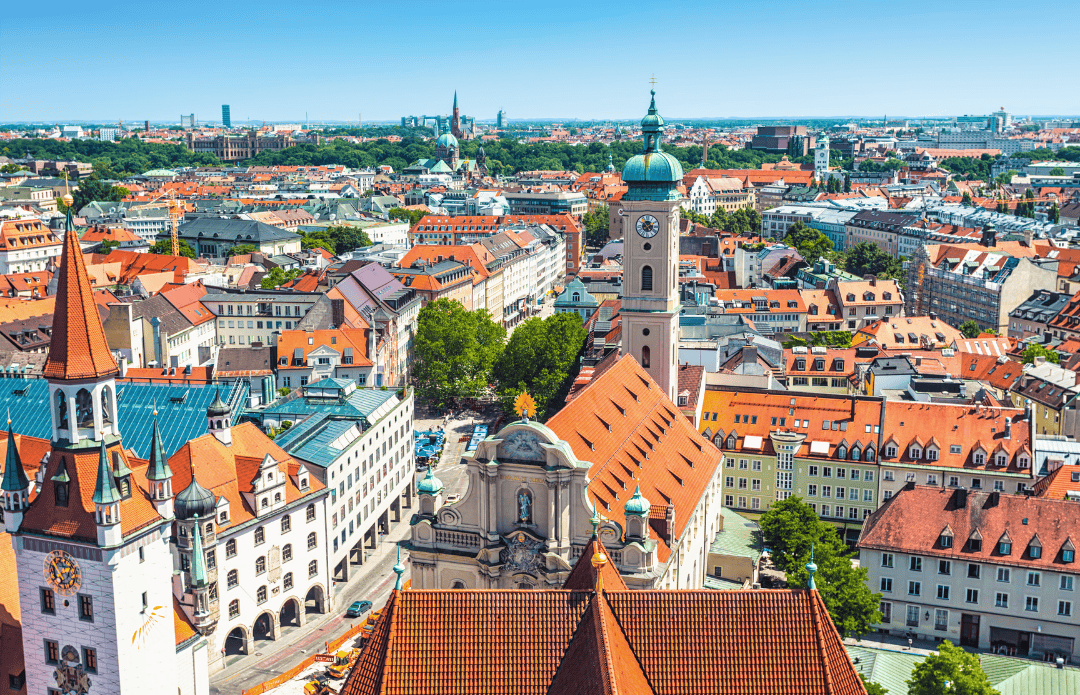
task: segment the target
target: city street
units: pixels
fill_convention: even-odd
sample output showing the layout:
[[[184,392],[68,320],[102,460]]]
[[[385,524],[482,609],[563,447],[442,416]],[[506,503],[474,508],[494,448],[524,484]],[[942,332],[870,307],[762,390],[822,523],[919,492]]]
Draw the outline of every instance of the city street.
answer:
[[[393,570],[398,544],[408,538],[410,528],[409,519],[415,510],[403,510],[402,521],[392,526],[390,535],[381,538],[378,549],[370,555],[354,581],[336,587],[335,608],[325,615],[312,615],[305,626],[293,629],[278,640],[255,643],[253,655],[234,659],[227,668],[211,677],[210,692],[222,695],[236,695],[292,668],[314,653],[322,653],[325,642],[335,638],[361,619],[346,620],[344,610],[355,600],[370,600],[376,609],[385,605],[396,580]],[[468,444],[467,436],[471,435],[474,425],[485,421],[468,417],[449,421],[447,428],[447,440],[436,473],[444,485],[444,500],[450,495],[463,495],[467,484],[466,467],[459,462]],[[442,425],[442,417],[416,419],[416,430],[430,430]],[[403,553],[402,558],[406,566],[405,581],[409,578],[407,553]],[[425,471],[418,474],[417,479],[425,475]]]

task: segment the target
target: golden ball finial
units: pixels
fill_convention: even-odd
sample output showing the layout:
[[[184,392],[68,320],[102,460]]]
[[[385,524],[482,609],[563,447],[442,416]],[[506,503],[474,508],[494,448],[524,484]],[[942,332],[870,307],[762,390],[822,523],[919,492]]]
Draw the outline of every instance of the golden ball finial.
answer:
[[[69,207],[73,204],[74,200],[72,195],[66,193],[62,198],[65,205]]]
[[[595,569],[599,569],[604,566],[607,562],[607,557],[603,553],[598,551],[591,557],[591,562]]]

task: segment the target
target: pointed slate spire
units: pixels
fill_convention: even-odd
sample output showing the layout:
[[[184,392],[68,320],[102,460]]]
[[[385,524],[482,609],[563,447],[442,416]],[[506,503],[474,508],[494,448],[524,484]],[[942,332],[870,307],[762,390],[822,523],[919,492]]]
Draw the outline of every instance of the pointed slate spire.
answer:
[[[164,450],[155,409],[155,413],[152,434],[151,448],[147,473],[148,480],[157,481],[169,479],[172,475]]]
[[[20,492],[29,488],[29,481],[22,466],[21,461],[16,445],[10,419],[8,420],[8,439],[7,452],[1,490],[8,492]]]
[[[454,96],[453,108],[456,109],[458,108],[458,99],[456,90],[455,89]]]
[[[93,496],[93,502],[98,505],[108,505],[118,503],[121,499],[119,492],[116,485],[112,470],[108,462],[108,457],[104,439],[101,440],[99,464],[95,489]]]
[[[207,581],[207,576],[201,538],[199,515],[195,514],[193,518],[193,533],[191,566],[190,570],[192,587],[202,587],[206,585]]]

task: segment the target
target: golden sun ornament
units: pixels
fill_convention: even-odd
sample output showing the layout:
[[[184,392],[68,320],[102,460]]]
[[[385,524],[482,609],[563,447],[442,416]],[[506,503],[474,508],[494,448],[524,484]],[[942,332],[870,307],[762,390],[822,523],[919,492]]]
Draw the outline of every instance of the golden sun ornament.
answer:
[[[535,417],[536,413],[536,403],[532,396],[523,391],[515,398],[514,407],[516,413],[523,418]]]

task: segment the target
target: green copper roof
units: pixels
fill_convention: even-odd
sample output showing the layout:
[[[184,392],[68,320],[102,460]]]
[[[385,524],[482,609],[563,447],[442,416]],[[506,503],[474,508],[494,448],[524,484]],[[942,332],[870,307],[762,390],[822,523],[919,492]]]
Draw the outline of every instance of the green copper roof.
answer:
[[[624,510],[627,515],[632,514],[641,516],[645,516],[649,514],[651,506],[649,502],[641,493],[639,484],[633,496],[625,503]]]
[[[199,515],[195,514],[193,518],[193,539],[191,569],[190,570],[192,585],[198,587],[204,586],[207,582],[207,577],[203,552],[199,519]]]
[[[417,493],[422,494],[435,495],[443,489],[443,484],[438,478],[434,476],[433,467],[429,466],[426,475],[417,485]]]
[[[149,462],[147,473],[147,479],[157,481],[171,478],[172,473],[167,460],[159,431],[157,418],[155,415],[153,426]]]
[[[22,466],[20,457],[15,443],[13,430],[9,421],[7,453],[2,484],[2,490],[10,492],[23,491],[28,489],[29,485],[28,479]]]
[[[458,148],[458,141],[456,137],[450,133],[446,133],[439,136],[436,140],[435,145],[448,148]]]
[[[629,200],[679,200],[682,196],[674,186],[682,180],[684,174],[681,164],[672,156],[662,151],[661,144],[664,122],[656,110],[654,90],[648,113],[642,121],[643,153],[630,158],[625,164],[622,174],[622,179],[628,186],[628,191],[623,198]]]
[[[108,457],[104,439],[101,440],[99,464],[95,489],[92,500],[95,504],[106,505],[118,503],[121,498],[114,479],[112,470],[108,462]]]

